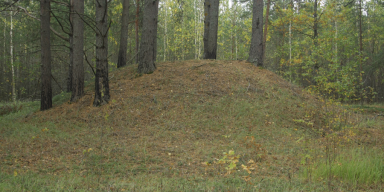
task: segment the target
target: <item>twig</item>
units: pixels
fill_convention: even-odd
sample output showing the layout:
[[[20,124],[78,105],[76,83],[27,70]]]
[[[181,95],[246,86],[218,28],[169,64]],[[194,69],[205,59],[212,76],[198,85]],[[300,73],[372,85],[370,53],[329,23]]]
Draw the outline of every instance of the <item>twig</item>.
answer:
[[[59,87],[61,90],[62,91],[63,91],[62,87],[60,85],[56,80],[52,74],[51,75],[51,76],[56,83]]]

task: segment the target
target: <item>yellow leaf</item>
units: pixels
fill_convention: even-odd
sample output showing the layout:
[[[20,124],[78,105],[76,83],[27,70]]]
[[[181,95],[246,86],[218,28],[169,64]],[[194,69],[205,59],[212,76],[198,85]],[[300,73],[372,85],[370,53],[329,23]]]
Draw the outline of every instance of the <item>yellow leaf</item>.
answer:
[[[17,174],[17,171],[14,171],[14,175],[16,178]]]

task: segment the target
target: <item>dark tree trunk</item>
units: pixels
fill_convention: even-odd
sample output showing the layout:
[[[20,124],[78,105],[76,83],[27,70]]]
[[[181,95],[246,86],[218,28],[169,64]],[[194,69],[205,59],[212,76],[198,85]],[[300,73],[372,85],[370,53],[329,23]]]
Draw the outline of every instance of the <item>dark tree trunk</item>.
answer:
[[[269,17],[270,1],[272,0],[268,0],[267,3],[266,16],[264,28],[263,44],[263,56],[262,61],[265,62],[266,45],[266,41],[268,32],[268,27]]]
[[[136,19],[135,24],[136,46],[136,56],[135,54],[136,59],[136,63],[140,62],[139,61],[138,50],[139,52],[139,32],[138,34],[139,28],[139,12],[140,8],[139,4],[139,0],[136,0]]]
[[[156,68],[156,64],[155,66],[157,51],[157,32],[158,12],[158,8],[159,0],[145,0],[144,10],[142,35],[140,44],[139,59],[138,72],[141,73],[147,73],[145,74],[152,73]]]
[[[253,10],[252,31],[252,35],[250,49],[249,55],[248,62],[250,62],[257,66],[263,66],[263,14],[263,0],[253,0]]]
[[[72,84],[72,92],[71,101],[74,102],[81,98],[84,94],[84,74],[83,57],[84,25],[83,20],[79,17],[82,17],[84,13],[84,0],[74,0],[73,5],[74,12],[73,15],[73,61]]]
[[[203,37],[204,45],[204,50],[203,59],[216,59],[217,47],[217,38],[218,26],[219,4],[219,0],[205,0],[204,5],[204,16],[205,14],[204,23],[204,39]]]
[[[129,6],[129,0],[122,0],[123,8],[121,22],[121,26],[120,45],[118,58],[117,67],[118,68],[126,65],[127,59],[127,46],[128,32]]]
[[[95,97],[93,105],[98,106],[108,102],[110,98],[109,90],[108,73],[108,28],[109,30],[108,21],[108,5],[107,0],[97,0],[96,3],[96,25],[97,29],[96,38],[96,64],[95,87]]]
[[[50,0],[40,0],[40,10],[41,32],[41,105],[40,110],[46,110],[52,108],[52,97],[51,74],[51,62],[50,39]]]
[[[73,75],[72,77],[73,69],[73,17],[72,19],[73,11],[73,1],[75,0],[70,0],[70,12],[69,16],[70,26],[69,43],[70,44],[69,51],[69,57],[70,59],[68,69],[67,86],[67,92],[71,92],[72,90],[72,83]]]

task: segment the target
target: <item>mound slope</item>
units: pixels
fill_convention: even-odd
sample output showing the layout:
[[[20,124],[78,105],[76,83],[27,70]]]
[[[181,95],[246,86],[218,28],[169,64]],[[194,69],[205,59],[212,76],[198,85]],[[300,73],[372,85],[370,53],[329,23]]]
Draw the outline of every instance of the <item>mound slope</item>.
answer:
[[[46,111],[36,113],[27,119],[28,123],[37,125],[33,131],[28,131],[28,135],[12,140],[2,147],[21,146],[25,147],[13,147],[13,154],[18,157],[18,162],[27,169],[37,171],[46,170],[55,174],[79,170],[79,174],[111,174],[116,178],[133,176],[137,174],[161,174],[169,177],[199,175],[210,177],[219,174],[225,175],[225,169],[214,163],[223,157],[223,152],[234,150],[241,164],[245,164],[250,160],[258,161],[258,175],[287,177],[273,170],[286,169],[297,170],[299,165],[296,139],[292,135],[292,119],[305,116],[305,112],[302,108],[304,103],[316,102],[316,100],[296,86],[292,85],[268,70],[258,68],[244,61],[193,60],[187,61],[160,63],[155,73],[142,76],[136,73],[135,66],[130,66],[114,72],[110,75],[111,102],[100,107],[92,107],[93,97],[92,85],[88,86],[84,97],[76,103],[65,103]],[[12,173],[12,168],[6,170]]]
[[[261,97],[270,98],[272,97],[281,97],[273,92],[279,89],[286,91],[294,97],[298,97],[307,99],[312,96],[303,93],[301,88],[291,84],[269,70],[258,68],[245,61],[196,60],[190,61],[166,62],[158,64],[158,69],[152,74],[146,74],[141,76],[135,72],[135,66],[127,67],[112,73],[110,82],[111,102],[101,107],[93,107],[92,104],[94,94],[93,85],[86,87],[86,95],[79,102],[73,103],[67,103],[56,107],[46,112],[39,112],[40,116],[56,118],[58,116],[76,119],[81,122],[86,122],[90,121],[89,116],[97,114],[101,112],[113,115],[120,116],[119,111],[126,107],[131,108],[135,106],[127,106],[126,103],[140,103],[140,105],[149,105],[143,108],[136,114],[147,114],[148,118],[143,118],[137,120],[144,121],[154,121],[159,114],[144,109],[151,109],[150,106],[160,102],[168,103],[167,108],[169,109],[180,105],[171,98],[176,97],[189,97],[192,103],[198,101],[203,102],[204,97],[213,97],[218,98],[232,95],[236,92],[242,91],[247,94],[246,98]]]

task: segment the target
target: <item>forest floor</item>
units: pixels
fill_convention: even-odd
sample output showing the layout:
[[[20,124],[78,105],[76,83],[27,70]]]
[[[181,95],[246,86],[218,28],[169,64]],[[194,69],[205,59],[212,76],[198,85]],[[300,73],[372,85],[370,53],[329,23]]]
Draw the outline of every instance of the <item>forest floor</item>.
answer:
[[[0,109],[11,111],[0,114],[0,191],[384,191],[384,121],[382,105],[369,105],[363,106],[345,105],[310,94],[301,88],[288,82],[268,70],[256,67],[244,61],[193,60],[159,63],[154,74],[141,75],[136,73],[136,66],[125,67],[110,74],[110,85],[111,99],[109,103],[100,107],[93,107],[93,84],[89,83],[86,88],[86,95],[76,103],[69,103],[69,94],[64,93],[54,97],[54,108],[40,113],[38,102],[23,102],[7,108],[10,104],[0,104]]]

